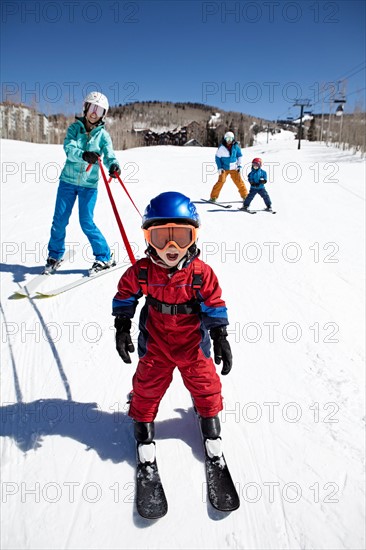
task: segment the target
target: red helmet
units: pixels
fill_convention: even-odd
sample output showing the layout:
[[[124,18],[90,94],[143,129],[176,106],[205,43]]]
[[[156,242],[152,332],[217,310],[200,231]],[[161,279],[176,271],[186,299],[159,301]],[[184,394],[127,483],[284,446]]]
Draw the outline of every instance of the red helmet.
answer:
[[[257,164],[260,168],[262,165],[262,159],[260,158],[255,158],[252,160],[252,164]]]

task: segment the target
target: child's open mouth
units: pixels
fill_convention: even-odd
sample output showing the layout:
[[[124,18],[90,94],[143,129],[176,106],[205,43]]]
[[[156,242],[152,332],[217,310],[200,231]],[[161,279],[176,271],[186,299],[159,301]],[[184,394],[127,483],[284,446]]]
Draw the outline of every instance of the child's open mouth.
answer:
[[[176,253],[170,252],[172,253],[166,253],[166,258],[170,261],[174,261],[178,259],[179,255],[180,254]]]

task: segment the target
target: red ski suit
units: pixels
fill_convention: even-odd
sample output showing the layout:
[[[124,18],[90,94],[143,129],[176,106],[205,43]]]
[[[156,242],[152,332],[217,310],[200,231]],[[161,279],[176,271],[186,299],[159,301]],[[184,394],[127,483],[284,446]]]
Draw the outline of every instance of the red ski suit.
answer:
[[[130,318],[134,316],[138,299],[143,295],[142,286],[147,294],[146,302],[140,313],[138,345],[139,362],[133,378],[133,395],[129,415],[137,421],[151,422],[155,419],[160,402],[171,382],[174,368],[178,367],[185,385],[193,397],[198,413],[205,418],[217,415],[222,409],[221,382],[210,354],[211,345],[208,330],[214,327],[228,325],[226,304],[221,298],[221,290],[216,276],[210,266],[196,257],[174,273],[154,263],[148,257],[140,260],[126,271],[121,278],[118,285],[118,291],[113,301],[113,315]],[[180,313],[168,305],[185,304],[194,301],[194,312]],[[142,267],[147,275],[147,286],[141,283]],[[193,281],[199,272],[199,289],[192,287]],[[164,306],[164,312],[160,311],[156,299]]]

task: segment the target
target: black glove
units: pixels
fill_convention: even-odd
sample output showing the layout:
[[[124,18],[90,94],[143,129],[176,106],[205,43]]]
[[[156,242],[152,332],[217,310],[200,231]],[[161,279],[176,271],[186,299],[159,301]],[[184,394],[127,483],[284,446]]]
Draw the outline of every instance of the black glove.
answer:
[[[82,155],[82,159],[89,164],[93,164],[97,163],[100,156],[98,153],[90,151],[85,151]]]
[[[230,345],[226,338],[227,336],[227,331],[225,326],[221,326],[210,329],[210,335],[213,341],[214,355],[215,364],[219,365],[223,360],[223,367],[221,373],[223,375],[227,375],[231,371],[232,365],[232,354],[231,350]]]
[[[116,179],[115,172],[119,175],[121,174],[121,171],[119,165],[115,163],[114,163],[110,166],[109,171],[109,176]]]
[[[264,178],[260,178],[259,181],[264,184],[268,181]]]
[[[134,352],[135,350],[134,346],[132,342],[130,333],[131,325],[131,319],[123,317],[116,317],[115,320],[114,325],[116,329],[116,348],[122,360],[126,363],[131,363],[129,352]]]

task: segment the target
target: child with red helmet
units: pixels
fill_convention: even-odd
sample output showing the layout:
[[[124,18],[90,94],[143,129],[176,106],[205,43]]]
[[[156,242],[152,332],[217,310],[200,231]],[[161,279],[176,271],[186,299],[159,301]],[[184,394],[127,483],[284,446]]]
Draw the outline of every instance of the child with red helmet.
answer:
[[[131,363],[130,353],[134,351],[130,333],[132,319],[139,299],[145,294],[146,300],[140,315],[138,345],[139,362],[133,378],[133,390],[129,414],[134,420],[134,430],[139,449],[145,445],[154,446],[154,422],[160,402],[171,382],[175,366],[179,369],[186,387],[191,394],[200,419],[204,440],[220,443],[220,423],[218,415],[222,408],[221,383],[210,354],[210,336],[213,340],[215,364],[223,363],[221,374],[227,375],[232,367],[232,354],[227,338],[228,317],[225,303],[221,297],[221,289],[212,268],[200,259],[196,243],[200,221],[196,208],[189,198],[179,192],[165,192],[152,199],[143,216],[142,227],[147,244],[146,257],[139,260],[122,275],[113,302],[116,333],[116,348],[124,363]]]
[[[254,158],[252,161],[252,168],[248,176],[248,180],[251,185],[251,187],[248,195],[245,199],[243,203],[243,209],[246,210],[248,209],[254,197],[258,194],[262,197],[265,203],[267,212],[272,210],[271,200],[268,193],[265,188],[265,184],[267,183],[267,173],[262,168],[262,158]]]

